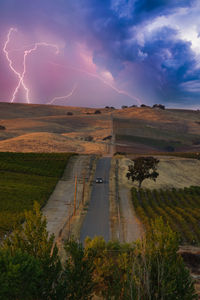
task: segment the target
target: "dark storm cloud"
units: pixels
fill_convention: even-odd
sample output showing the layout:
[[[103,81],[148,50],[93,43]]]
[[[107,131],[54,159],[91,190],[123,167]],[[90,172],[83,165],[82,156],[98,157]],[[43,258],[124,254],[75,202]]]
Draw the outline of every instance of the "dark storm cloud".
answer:
[[[158,18],[163,16],[167,18],[171,15],[175,15],[181,9],[191,9],[198,1],[172,0],[79,0],[36,0],[32,1],[22,0],[1,0],[0,5],[0,18],[2,23],[19,26],[23,29],[30,32],[30,34],[34,34],[34,28],[39,25],[47,28],[57,35],[68,41],[71,39],[85,41],[93,53],[93,61],[101,68],[105,68],[109,70],[117,81],[120,77],[120,73],[124,71],[124,82],[132,80],[136,77],[134,66],[137,66],[137,70],[143,70],[142,74],[147,77],[152,76],[151,87],[158,99],[148,99],[148,94],[144,100],[148,102],[159,101],[165,102],[169,101],[180,102],[184,99],[193,99],[194,102],[199,102],[198,97],[200,94],[200,69],[197,62],[198,58],[191,46],[191,42],[185,39],[181,39],[176,24],[176,17],[174,23],[169,26],[161,23],[157,25],[153,29],[148,31],[148,27]],[[138,92],[143,89],[142,77],[141,82],[137,80]],[[125,70],[128,63],[134,68]],[[149,85],[148,82],[144,77],[145,84]]]
[[[157,76],[158,80],[154,82],[156,90],[160,89],[161,93],[157,95],[162,97],[163,101],[176,101],[181,102],[186,93],[189,100],[194,96],[194,101],[199,101],[197,95],[200,89],[197,87],[200,81],[200,70],[196,65],[196,56],[194,52],[191,48],[191,43],[178,37],[178,31],[176,28],[163,26],[159,27],[147,36],[144,36],[144,40],[142,46],[137,37],[142,29],[143,24],[150,23],[157,17],[169,15],[179,9],[192,7],[195,1],[186,2],[186,1],[160,1],[145,1],[139,0],[137,1],[117,1],[116,5],[111,9],[108,8],[108,1],[103,2],[101,8],[94,14],[94,8],[89,0],[90,6],[88,21],[88,27],[90,25],[94,35],[101,41],[102,47],[100,50],[95,52],[95,62],[103,64],[116,76],[117,72],[123,68],[123,62],[138,62],[142,61],[142,65],[145,66],[146,72],[152,72],[152,66]],[[191,87],[193,81],[195,88]],[[130,7],[126,11],[126,5]],[[106,7],[106,15],[103,9]]]

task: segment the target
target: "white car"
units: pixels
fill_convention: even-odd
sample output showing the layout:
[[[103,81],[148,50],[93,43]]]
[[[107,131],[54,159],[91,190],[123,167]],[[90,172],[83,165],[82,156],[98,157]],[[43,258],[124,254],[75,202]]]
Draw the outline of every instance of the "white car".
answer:
[[[97,182],[95,183],[103,183],[103,179],[101,177],[97,177],[95,181]]]

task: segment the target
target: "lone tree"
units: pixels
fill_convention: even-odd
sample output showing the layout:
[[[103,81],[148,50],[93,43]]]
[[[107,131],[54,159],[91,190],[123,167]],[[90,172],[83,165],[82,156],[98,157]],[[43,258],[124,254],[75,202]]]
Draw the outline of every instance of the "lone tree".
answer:
[[[138,187],[141,188],[141,186],[142,182],[146,179],[151,179],[155,181],[159,174],[157,171],[157,166],[159,162],[159,160],[153,157],[139,157],[133,160],[134,164],[135,165],[129,165],[128,168],[128,172],[126,175],[129,180],[131,178],[133,182],[136,181],[138,182]]]

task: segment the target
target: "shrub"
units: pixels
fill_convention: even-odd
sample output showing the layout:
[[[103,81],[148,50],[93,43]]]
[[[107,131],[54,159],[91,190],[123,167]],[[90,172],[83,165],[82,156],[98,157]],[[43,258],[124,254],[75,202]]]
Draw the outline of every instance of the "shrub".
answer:
[[[99,110],[97,110],[93,113],[96,114],[101,114],[101,111]]]
[[[155,104],[154,103],[153,108],[156,108],[164,110],[165,108],[165,106],[161,104]]]
[[[86,141],[93,141],[93,137],[91,136],[87,136],[83,139]]]
[[[110,135],[103,138],[104,142],[106,140],[111,140],[112,139],[112,135]]]

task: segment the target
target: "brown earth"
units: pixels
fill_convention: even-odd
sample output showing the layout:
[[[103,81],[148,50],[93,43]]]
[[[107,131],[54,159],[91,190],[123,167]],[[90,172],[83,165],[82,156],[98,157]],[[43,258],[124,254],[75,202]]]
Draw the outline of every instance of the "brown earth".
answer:
[[[0,131],[0,151],[27,152],[60,152],[95,153],[100,154],[109,152],[108,141],[102,140],[109,135],[110,136],[112,124],[110,116],[110,110],[101,109],[102,114],[95,114],[96,109],[86,108],[39,105],[12,104],[8,103],[0,103],[0,125],[4,126],[6,129]],[[68,115],[69,111],[73,115]]]
[[[63,152],[74,151],[80,153],[92,153],[107,154],[111,151],[110,143],[114,143],[114,139],[110,140],[104,140],[105,137],[116,135],[115,151],[122,151],[132,153],[149,153],[153,151],[168,151],[169,146],[176,151],[200,151],[200,111],[178,110],[164,110],[147,108],[107,109],[103,108],[99,109],[101,113],[95,114],[96,108],[70,107],[45,105],[8,103],[0,103],[0,125],[5,127],[5,130],[0,130],[0,151],[43,152]]]
[[[180,110],[166,110],[147,108],[128,108],[123,110],[119,111],[114,114],[113,128],[117,144],[115,151],[129,153],[145,153],[179,151],[181,152],[186,151],[200,151],[200,111]]]

